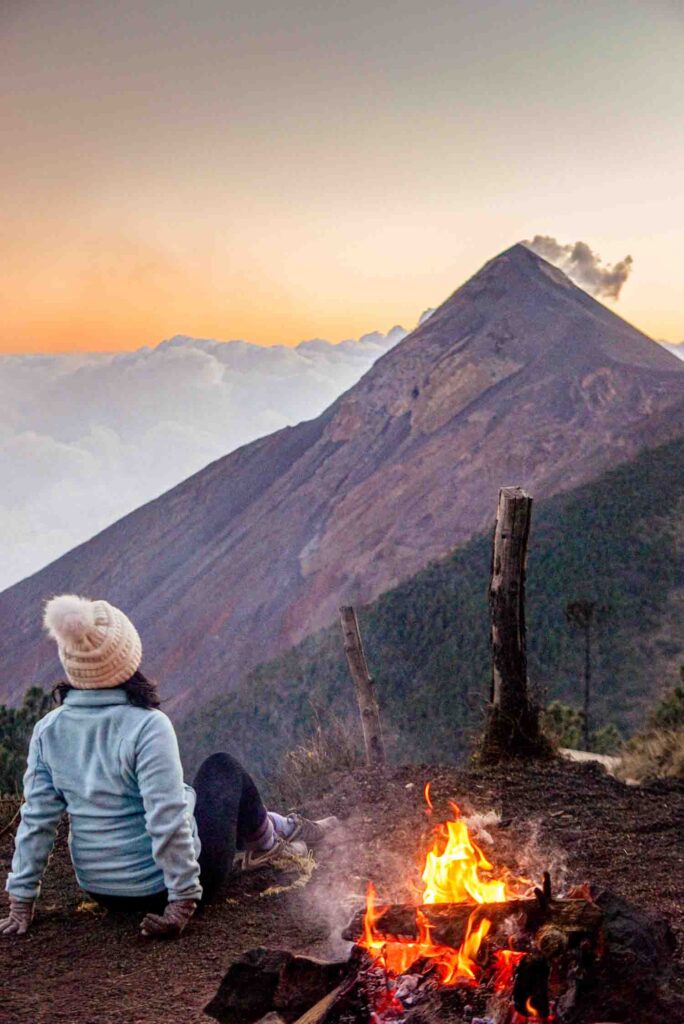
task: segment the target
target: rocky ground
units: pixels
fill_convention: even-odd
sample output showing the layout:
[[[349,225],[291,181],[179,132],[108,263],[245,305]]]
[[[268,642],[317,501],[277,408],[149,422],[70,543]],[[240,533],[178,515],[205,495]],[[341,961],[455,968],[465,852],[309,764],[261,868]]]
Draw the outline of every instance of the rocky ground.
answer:
[[[197,1024],[210,1020],[202,1012],[232,960],[248,948],[264,945],[324,956],[343,952],[339,931],[362,900],[367,879],[373,879],[384,898],[401,898],[414,878],[430,825],[422,797],[424,784],[431,780],[436,819],[449,816],[448,800],[456,800],[466,811],[497,809],[503,822],[492,832],[497,859],[532,874],[550,866],[557,887],[587,881],[611,888],[634,903],[667,914],[679,941],[673,986],[684,997],[684,783],[671,781],[644,788],[626,787],[597,765],[552,762],[543,766],[515,766],[487,770],[424,766],[340,774],[321,779],[303,810],[314,815],[336,813],[345,823],[335,844],[320,854],[318,867],[307,886],[269,895],[264,893],[275,879],[265,876],[232,881],[215,904],[203,910],[178,942],[154,943],[138,938],[136,919],[106,914],[84,903],[70,870],[64,827],[47,871],[38,913],[31,932],[25,938],[0,940],[0,1021],[4,1024]],[[0,837],[0,870],[10,865],[12,829]],[[7,905],[1,896],[0,917]]]

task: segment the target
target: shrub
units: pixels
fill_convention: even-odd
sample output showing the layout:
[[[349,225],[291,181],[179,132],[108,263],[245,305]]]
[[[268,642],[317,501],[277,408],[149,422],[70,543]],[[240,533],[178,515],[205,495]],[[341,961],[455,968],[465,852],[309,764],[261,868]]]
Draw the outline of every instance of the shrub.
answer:
[[[623,744],[623,738],[618,728],[613,723],[609,723],[596,731],[590,735],[590,748],[592,752],[605,755],[614,755],[621,751]]]
[[[23,776],[26,766],[26,757],[31,733],[35,724],[52,707],[52,697],[36,686],[26,692],[22,706],[17,709],[0,704],[0,795],[17,795],[21,793]]]
[[[684,684],[674,688],[672,692],[663,698],[656,707],[649,717],[649,725],[655,729],[675,729],[684,726]],[[680,670],[680,674],[684,683],[684,665]]]
[[[5,828],[9,828],[16,820],[20,805],[20,799],[18,796],[14,797],[0,797],[0,834]]]
[[[581,746],[582,739],[583,717],[582,713],[576,709],[559,701],[552,701],[544,710],[542,716],[542,728],[551,741],[558,747],[577,749]]]
[[[280,764],[267,783],[267,789],[282,806],[289,807],[297,806],[314,792],[321,777],[334,771],[352,768],[360,763],[360,752],[348,727],[340,717],[328,714],[324,725],[318,712],[314,708],[314,725],[310,736],[302,743],[284,755]]]
[[[624,746],[620,774],[623,778],[639,781],[658,778],[684,778],[684,686],[679,685],[661,699],[649,716],[646,730],[630,739]],[[684,665],[680,670],[680,677],[684,683]]]
[[[684,725],[676,729],[660,729],[639,735],[628,741],[623,750],[619,772],[622,778],[639,782],[659,778],[684,778]]]
[[[556,747],[575,749],[582,749],[583,739],[583,725],[584,717],[581,711],[559,701],[553,701],[542,712],[542,726],[546,735]],[[589,748],[592,753],[612,755],[617,753],[622,745],[622,736],[616,725],[611,722],[591,733],[589,740]]]

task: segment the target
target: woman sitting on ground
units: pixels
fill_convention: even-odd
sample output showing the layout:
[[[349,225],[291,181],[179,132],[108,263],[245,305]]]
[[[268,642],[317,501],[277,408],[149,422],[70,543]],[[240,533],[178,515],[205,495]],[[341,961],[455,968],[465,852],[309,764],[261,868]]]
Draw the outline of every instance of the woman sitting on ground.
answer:
[[[27,931],[60,818],[65,810],[70,819],[70,851],[78,885],[106,908],[144,913],[141,933],[152,938],[180,935],[201,900],[208,900],[237,863],[242,870],[255,869],[289,855],[305,855],[336,822],[332,818],[313,823],[294,814],[287,817],[266,810],[252,779],[237,761],[223,752],[204,760],[191,787],[184,784],[176,736],[169,718],[160,711],[156,686],[140,672],[142,649],[138,632],[124,613],[107,603],[66,594],[47,602],[43,624],[56,642],[67,680],[54,689],[60,706],[41,719],[33,729],[24,781],[24,800],[8,884],[10,915],[0,922],[0,935],[22,935]]]

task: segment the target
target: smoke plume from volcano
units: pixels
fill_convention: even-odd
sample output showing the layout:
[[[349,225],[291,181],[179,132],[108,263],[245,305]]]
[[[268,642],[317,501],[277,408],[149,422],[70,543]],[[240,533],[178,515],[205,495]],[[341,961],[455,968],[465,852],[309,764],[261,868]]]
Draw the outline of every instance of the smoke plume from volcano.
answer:
[[[600,257],[583,241],[563,245],[551,236],[535,235],[532,240],[526,240],[523,244],[539,255],[556,265],[576,283],[594,296],[607,298],[618,299],[621,290],[631,271],[633,261],[630,255],[612,265],[604,265]]]

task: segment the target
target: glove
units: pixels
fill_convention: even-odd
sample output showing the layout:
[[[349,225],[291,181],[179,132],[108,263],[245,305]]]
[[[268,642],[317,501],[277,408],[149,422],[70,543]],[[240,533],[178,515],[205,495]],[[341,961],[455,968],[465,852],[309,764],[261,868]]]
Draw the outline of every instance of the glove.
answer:
[[[9,896],[9,917],[0,920],[0,935],[23,935],[27,932],[32,921],[35,901],[31,899],[29,900],[20,899],[11,895]]]
[[[197,905],[196,900],[179,900],[169,902],[164,911],[163,915],[147,914],[141,924],[141,933],[144,937],[157,938],[174,938],[180,935],[195,912]]]

